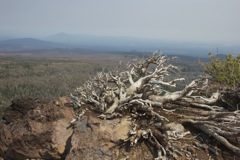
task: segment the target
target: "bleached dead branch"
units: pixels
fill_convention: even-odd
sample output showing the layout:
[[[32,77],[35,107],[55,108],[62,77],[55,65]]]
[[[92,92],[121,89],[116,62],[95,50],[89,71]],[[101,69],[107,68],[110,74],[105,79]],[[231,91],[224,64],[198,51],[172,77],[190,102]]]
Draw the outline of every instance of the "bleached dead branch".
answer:
[[[93,77],[82,86],[76,89],[76,94],[71,94],[72,99],[76,107],[82,107],[83,104],[92,104],[95,110],[101,111],[100,117],[106,119],[111,119],[118,116],[122,116],[125,114],[132,113],[133,117],[144,116],[153,118],[153,123],[159,122],[163,124],[169,122],[169,120],[166,116],[170,114],[181,117],[180,123],[190,125],[198,129],[204,133],[213,137],[236,154],[240,154],[239,144],[228,141],[228,136],[239,138],[240,115],[240,111],[227,111],[224,107],[216,105],[221,96],[221,93],[217,91],[208,96],[200,94],[208,88],[208,78],[204,77],[194,80],[183,88],[182,90],[171,92],[163,88],[167,87],[176,87],[177,83],[184,80],[184,77],[177,78],[170,81],[165,81],[165,78],[178,68],[168,63],[171,59],[164,56],[160,53],[156,52],[151,56],[134,63],[128,64],[126,70],[120,71],[117,69],[107,73],[102,72]],[[136,144],[141,138],[150,140],[152,145],[154,143],[158,153],[158,159],[162,159],[166,158],[166,152],[170,153],[173,156],[177,154],[184,154],[185,152],[175,149],[174,146],[167,146],[162,144],[163,142],[167,144],[166,140],[160,143],[158,139],[163,139],[160,134],[154,131],[154,134],[150,128],[143,129],[134,127],[134,130],[130,131],[129,139],[124,141],[130,141],[132,145]],[[168,110],[164,107],[170,103],[179,105],[177,108]],[[184,132],[179,135],[183,137],[190,132]],[[176,133],[172,131],[166,133],[175,135]],[[184,112],[190,113],[185,116]],[[229,124],[227,128],[225,124]],[[174,141],[175,137],[170,141]]]

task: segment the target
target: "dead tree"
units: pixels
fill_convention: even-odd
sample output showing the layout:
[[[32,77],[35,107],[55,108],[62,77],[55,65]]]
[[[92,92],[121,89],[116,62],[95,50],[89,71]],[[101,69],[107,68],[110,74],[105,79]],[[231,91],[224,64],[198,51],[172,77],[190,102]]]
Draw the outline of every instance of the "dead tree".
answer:
[[[86,104],[91,104],[93,110],[101,112],[100,118],[111,119],[119,116],[130,115],[133,120],[133,128],[129,132],[129,138],[123,142],[130,142],[132,146],[138,143],[138,139],[145,139],[155,146],[159,159],[167,159],[167,157],[175,157],[184,153],[191,154],[183,149],[179,151],[175,145],[176,140],[190,133],[185,131],[184,126],[188,125],[193,127],[207,135],[214,137],[219,142],[236,154],[240,154],[240,110],[229,111],[223,106],[216,106],[217,102],[221,96],[220,91],[215,91],[209,97],[203,94],[208,87],[208,78],[202,77],[192,81],[181,90],[172,92],[167,91],[165,87],[175,87],[179,81],[184,81],[184,78],[179,78],[168,81],[165,79],[179,68],[168,63],[175,58],[168,58],[164,56],[159,52],[155,52],[152,56],[134,63],[128,64],[125,70],[121,71],[117,69],[107,73],[101,72],[94,76],[82,86],[76,89],[76,93],[71,95],[76,108],[80,108]],[[151,125],[144,127],[140,127],[141,121],[145,117],[152,120]],[[174,123],[169,120],[168,116],[174,116],[179,117],[179,121]],[[201,143],[196,143],[195,147],[201,146]]]

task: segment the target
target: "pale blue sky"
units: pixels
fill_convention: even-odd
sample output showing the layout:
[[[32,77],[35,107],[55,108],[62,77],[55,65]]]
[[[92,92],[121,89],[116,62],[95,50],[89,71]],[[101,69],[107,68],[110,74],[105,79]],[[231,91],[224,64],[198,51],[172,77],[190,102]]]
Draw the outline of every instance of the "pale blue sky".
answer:
[[[0,35],[9,34],[15,34],[26,37],[33,36],[48,36],[60,32],[64,32],[72,34],[86,34],[112,36],[124,36],[139,37],[182,41],[220,42],[240,44],[240,0],[0,0]]]

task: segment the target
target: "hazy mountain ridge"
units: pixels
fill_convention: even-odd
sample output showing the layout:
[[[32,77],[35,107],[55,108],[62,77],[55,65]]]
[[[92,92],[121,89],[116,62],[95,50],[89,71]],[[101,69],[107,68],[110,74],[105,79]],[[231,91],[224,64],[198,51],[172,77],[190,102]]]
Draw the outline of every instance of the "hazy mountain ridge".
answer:
[[[61,32],[48,37],[39,39],[33,38],[26,38],[12,39],[0,41],[0,51],[22,51],[52,49],[64,49],[68,50],[79,49],[86,51],[103,52],[115,52],[113,51],[122,52],[129,52],[133,51],[142,52],[152,52],[156,50],[161,50],[164,54],[184,55],[198,57],[208,57],[209,52],[224,54],[231,53],[236,55],[240,53],[240,46],[234,45],[236,46],[217,44],[212,44],[192,42],[182,42],[166,41],[154,39],[149,39],[130,37],[118,37],[102,36],[88,35],[78,34],[72,35],[67,33]]]
[[[61,48],[65,48],[68,47],[67,45],[53,42],[50,42],[38,39],[32,38],[20,38],[18,39],[12,39],[8,40],[0,41],[0,50],[3,51],[17,51],[30,50],[47,49]]]

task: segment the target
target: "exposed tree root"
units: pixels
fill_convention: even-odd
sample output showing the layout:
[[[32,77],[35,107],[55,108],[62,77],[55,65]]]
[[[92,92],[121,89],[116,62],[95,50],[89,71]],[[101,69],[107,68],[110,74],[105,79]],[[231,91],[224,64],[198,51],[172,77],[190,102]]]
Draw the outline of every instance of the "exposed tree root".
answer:
[[[220,91],[215,91],[209,96],[202,94],[208,87],[208,80],[205,76],[193,81],[180,91],[170,92],[163,89],[166,86],[171,87],[175,87],[178,82],[184,80],[183,78],[178,78],[171,81],[164,81],[164,78],[178,68],[172,65],[166,64],[170,59],[157,53],[155,53],[147,59],[143,59],[136,63],[130,64],[125,71],[114,70],[108,73],[101,72],[76,90],[76,94],[72,95],[73,103],[80,111],[83,104],[90,104],[94,106],[93,110],[103,113],[99,117],[106,119],[110,119],[121,116],[130,115],[133,121],[133,126],[129,133],[129,138],[123,141],[130,144],[132,147],[141,140],[147,141],[156,148],[157,155],[156,159],[164,159],[173,158],[178,159],[179,156],[186,156],[190,157],[194,154],[184,148],[202,146],[197,141],[193,142],[197,145],[186,146],[177,141],[178,139],[185,138],[190,132],[185,129],[183,125],[187,124],[214,138],[220,143],[230,150],[235,154],[240,155],[240,110],[229,110],[223,106],[219,106],[217,103],[222,95]],[[178,121],[172,122],[171,116],[179,117]],[[150,65],[155,65],[155,69],[152,71]],[[167,105],[172,105],[172,108],[168,108]],[[142,122],[148,121],[147,125]],[[179,147],[179,144],[185,147]],[[214,149],[208,149],[214,151]]]

